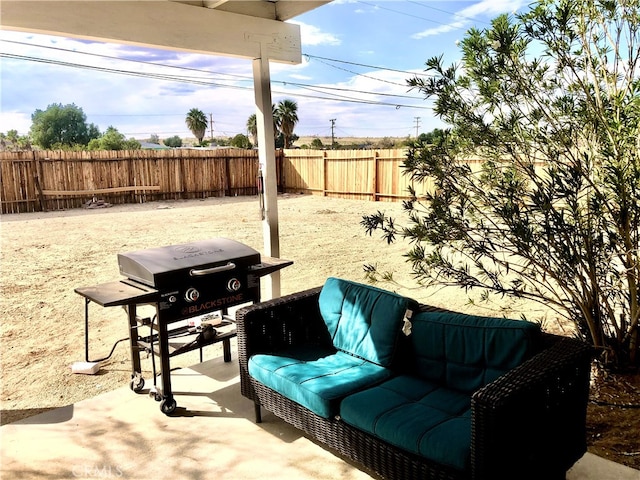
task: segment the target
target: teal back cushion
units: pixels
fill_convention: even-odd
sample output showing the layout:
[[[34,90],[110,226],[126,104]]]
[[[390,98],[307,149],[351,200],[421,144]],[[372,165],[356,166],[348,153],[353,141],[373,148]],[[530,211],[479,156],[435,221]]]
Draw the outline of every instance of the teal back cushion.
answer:
[[[540,330],[538,325],[526,321],[437,312],[422,312],[412,317],[412,333],[409,339],[413,352],[412,359],[414,373],[428,380],[436,382],[459,391],[472,392],[487,384],[532,356],[536,352],[540,338]]]
[[[339,350],[364,359],[384,367],[389,367],[392,361],[397,339],[402,327],[404,317],[407,309],[415,309],[416,303],[410,299],[391,292],[370,286],[331,277],[327,280],[320,293],[319,300],[319,308],[331,336],[334,346]]]

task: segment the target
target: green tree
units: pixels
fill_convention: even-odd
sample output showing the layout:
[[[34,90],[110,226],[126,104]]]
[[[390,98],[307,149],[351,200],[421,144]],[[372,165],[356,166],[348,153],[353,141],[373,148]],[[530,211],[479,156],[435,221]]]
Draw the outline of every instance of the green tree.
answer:
[[[167,138],[163,141],[164,145],[169,147],[176,148],[182,147],[182,139],[178,136],[176,135],[171,137]]]
[[[0,151],[13,151],[30,150],[32,149],[29,137],[27,136],[20,136],[17,130],[11,129],[5,134],[0,132]]]
[[[253,144],[257,146],[258,142],[257,135],[257,118],[256,114],[253,114],[249,116],[246,126],[247,130],[247,131],[251,137]]]
[[[516,17],[500,16],[485,30],[471,29],[461,43],[463,65],[444,66],[442,57],[427,60],[429,77],[410,79],[409,84],[434,100],[434,112],[450,127],[432,148],[410,148],[404,166],[408,175],[418,182],[429,179],[435,186],[424,195],[414,197],[405,204],[408,217],[403,226],[381,213],[362,218],[367,231],[381,229],[388,242],[401,235],[414,241],[407,258],[418,281],[424,285],[444,284],[537,301],[575,323],[577,334],[597,347],[606,366],[621,368],[638,364],[638,322],[640,315],[640,143],[640,82],[638,78],[640,50],[640,5],[637,1],[545,0],[535,3],[528,13]],[[468,157],[484,159],[479,171],[464,161]],[[371,266],[373,278],[380,278]]]
[[[277,118],[277,124],[281,133],[282,133],[284,141],[284,148],[290,148],[293,142],[293,132],[298,120],[297,110],[298,108],[296,101],[286,99],[279,102],[276,108],[274,117]]]
[[[217,137],[213,139],[212,145],[219,146],[230,146],[231,142],[227,137]]]
[[[158,135],[157,134],[153,134],[149,137],[148,141],[149,143],[156,144],[160,144],[160,140]]]
[[[93,124],[87,124],[85,115],[82,109],[73,104],[66,105],[58,104],[50,104],[45,111],[38,109],[32,114],[32,124],[30,132],[30,136],[34,144],[44,149],[49,149],[56,147],[86,146],[91,140],[100,136],[98,128]]]
[[[383,138],[377,142],[377,147],[383,149],[389,149],[394,148],[395,144],[396,146],[396,141],[393,139],[389,137],[385,137]]]
[[[272,104],[272,116],[273,120],[274,138],[274,139],[277,144],[278,139],[281,135],[280,126],[281,128],[281,118],[278,113],[277,110],[277,106],[274,104]]]
[[[277,107],[274,103],[272,106],[272,112],[274,135],[274,140],[276,144],[276,148],[282,148],[284,144],[284,140],[285,139],[281,138],[282,134],[280,130],[281,118],[278,113]],[[246,126],[248,133],[252,136],[253,144],[257,146],[258,144],[257,131],[258,133],[257,122],[257,114],[251,114],[248,119]]]
[[[131,137],[125,141],[123,150],[133,150],[140,149],[141,147],[141,143],[137,140],[135,138]]]
[[[419,135],[418,140],[423,143],[432,145],[441,142],[442,138],[443,138],[445,133],[443,129],[436,128],[430,132],[421,134]]]
[[[323,149],[324,147],[324,145],[320,138],[314,138],[311,143],[311,148],[316,149]]]
[[[141,148],[141,143],[132,138],[127,140],[124,134],[121,133],[114,127],[110,125],[102,136],[89,142],[88,150],[132,150]]]
[[[252,148],[252,145],[247,136],[243,134],[238,134],[233,137],[233,138],[230,143],[230,145],[234,147],[248,149]]]
[[[201,144],[208,126],[208,120],[204,112],[196,108],[192,108],[188,113],[185,120],[186,125],[193,134],[197,139],[199,144]]]

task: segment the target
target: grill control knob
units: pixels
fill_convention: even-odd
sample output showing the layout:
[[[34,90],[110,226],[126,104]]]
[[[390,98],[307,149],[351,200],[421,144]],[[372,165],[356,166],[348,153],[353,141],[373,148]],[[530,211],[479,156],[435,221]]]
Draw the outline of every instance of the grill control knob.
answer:
[[[185,296],[185,300],[188,302],[193,302],[197,301],[200,295],[199,291],[192,287],[186,291]]]
[[[227,288],[228,292],[234,292],[238,291],[241,287],[241,282],[237,278],[233,278],[228,281]]]

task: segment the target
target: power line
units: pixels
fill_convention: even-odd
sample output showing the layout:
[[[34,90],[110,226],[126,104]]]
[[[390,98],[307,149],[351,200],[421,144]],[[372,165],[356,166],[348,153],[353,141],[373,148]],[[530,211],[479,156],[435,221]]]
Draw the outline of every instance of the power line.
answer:
[[[338,63],[342,63],[351,65],[388,71],[408,74],[411,75],[418,75],[429,76],[426,74],[422,73],[403,70],[396,69],[385,67],[371,65],[348,61],[335,59],[319,56],[308,54],[303,54],[305,57],[318,59],[325,60]]]
[[[59,60],[53,60],[29,56],[12,54],[0,52],[0,57],[8,58],[17,60],[32,61],[38,63],[50,64],[60,66],[110,73],[120,74],[129,76],[167,80],[185,83],[189,83],[212,86],[216,86],[239,89],[252,89],[252,87],[244,87],[232,85],[215,83],[210,81],[200,80],[190,77],[184,77],[159,73],[143,72],[112,68],[73,63]]]
[[[398,14],[421,20],[437,24],[443,25],[447,25],[449,24],[428,18],[422,17],[412,14],[393,9],[368,2],[360,0],[356,3],[358,3],[370,6],[378,9],[392,12]]]
[[[166,68],[204,73],[208,75],[223,75],[235,78],[239,81],[253,82],[252,77],[236,74],[228,74],[220,72],[213,72],[205,70],[192,68],[161,64],[146,61],[134,60],[95,53],[72,50],[49,46],[33,44],[25,42],[0,39],[3,42],[47,49],[64,52],[114,60],[123,61],[152,66]],[[290,85],[305,88],[319,88],[383,96],[390,96],[402,98],[410,98],[422,100],[420,98],[408,95],[381,93],[376,93],[344,88],[334,87],[324,87],[295,82],[272,80],[273,83],[278,83],[285,86]],[[371,66],[333,59],[305,54],[306,58],[313,58],[368,67],[385,71],[392,71],[404,73],[411,75],[423,75],[418,73],[406,71],[390,69],[383,67]],[[343,70],[353,74],[363,76],[377,81],[406,87],[407,85],[389,81],[342,69]],[[205,79],[181,76],[180,78],[185,80],[194,79],[194,84],[198,81],[206,81]],[[39,59],[44,63],[52,63],[59,62],[53,60]],[[22,56],[26,59],[35,57]],[[340,68],[333,65],[328,65],[334,68]],[[73,65],[84,66],[81,64],[70,64]],[[145,74],[141,72],[139,76],[144,76]],[[91,66],[87,65],[85,67],[91,69]],[[92,67],[95,68],[107,68],[105,67]],[[227,79],[219,79],[223,81],[227,81]],[[18,58],[17,54],[14,58]]]
[[[135,60],[90,52],[65,49],[60,47],[55,47],[47,45],[42,45],[18,41],[14,40],[0,39],[1,42],[59,51],[66,53],[72,53],[101,58],[144,64],[152,66],[192,71],[201,73],[205,73],[235,77],[241,80],[252,80],[252,78],[244,75],[221,72],[210,71],[189,67],[161,64],[140,60]],[[325,60],[333,62],[347,64],[380,70],[411,74],[421,74],[415,72],[359,63],[337,59],[303,53],[305,57]]]
[[[482,23],[489,25],[492,23],[483,21],[473,17],[469,17],[458,13],[449,11],[428,5],[422,2],[407,0],[405,0],[409,3],[417,5],[428,9],[433,10],[452,15],[456,17],[465,19],[470,21]]]
[[[224,84],[203,80],[197,80],[190,77],[144,72],[139,72],[127,70],[79,64],[57,60],[53,60],[27,56],[10,54],[0,52],[0,57],[55,65],[96,71],[108,73],[115,73],[130,76],[194,84],[198,85],[245,90],[252,90],[254,87],[246,87],[235,85]],[[383,106],[392,106],[397,109],[402,107],[406,108],[427,109],[431,107],[377,101],[342,97],[339,99],[314,95],[307,95],[300,93],[273,91],[273,93],[320,100],[335,101]],[[388,96],[401,96],[390,94],[378,94],[373,92],[369,92],[350,90],[353,92],[373,95]],[[418,99],[419,98],[408,96],[410,98]]]
[[[322,90],[323,88],[331,90],[341,91],[371,95],[387,97],[407,98],[417,100],[423,100],[422,98],[409,95],[395,94],[386,93],[380,92],[370,92],[358,90],[338,88],[334,87],[325,87],[321,86],[312,88],[313,87],[309,87],[299,86],[306,90],[313,91],[319,93],[332,95],[339,98],[344,99],[351,99],[354,97],[348,96],[340,95],[336,93],[328,92]]]
[[[333,65],[331,65],[321,60],[319,60],[322,64],[328,65],[332,67],[355,75],[360,76],[378,81],[391,84],[393,85],[406,86],[405,84],[401,84],[399,83],[386,80],[380,79],[367,75],[359,73],[343,68]]]
[[[9,43],[58,51],[66,53],[71,53],[94,57],[128,62],[158,67],[197,72],[202,73],[212,74],[238,78],[240,80],[250,81],[252,78],[245,75],[233,74],[222,72],[209,71],[190,67],[178,66],[163,64],[141,60],[135,60],[90,52],[65,49],[60,47],[55,47],[47,45],[41,45],[18,41],[2,39],[0,41],[5,43]]]

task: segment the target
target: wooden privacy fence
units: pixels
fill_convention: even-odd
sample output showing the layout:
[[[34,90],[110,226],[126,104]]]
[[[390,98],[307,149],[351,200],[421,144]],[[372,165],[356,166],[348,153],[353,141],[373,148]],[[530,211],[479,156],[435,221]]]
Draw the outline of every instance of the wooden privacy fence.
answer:
[[[402,165],[407,153],[405,149],[390,149],[386,150],[341,150],[331,151],[309,150],[285,150],[285,156],[282,167],[283,190],[289,192],[302,192],[318,194],[325,196],[378,201],[398,201],[409,198],[408,187],[413,186],[419,194],[431,186],[429,181],[415,186],[409,176],[403,174]]]
[[[114,204],[227,196],[256,195],[259,166],[257,150],[224,149],[210,150],[173,149],[158,150],[78,152],[46,151],[0,152],[1,213],[15,213],[78,208],[95,198]],[[280,192],[307,193],[333,197],[379,201],[398,201],[409,198],[408,187],[413,186],[420,195],[433,186],[428,181],[413,185],[409,176],[404,175],[401,167],[406,155],[406,149],[333,151],[288,149],[276,153],[278,187]]]
[[[163,200],[203,198],[215,196],[257,195],[258,156],[256,151],[235,149],[203,150],[173,149],[167,150],[107,151],[79,152],[45,151],[0,152],[0,173],[2,213],[12,213],[77,208],[96,198],[113,204],[134,203]],[[281,164],[282,153],[277,158]]]

